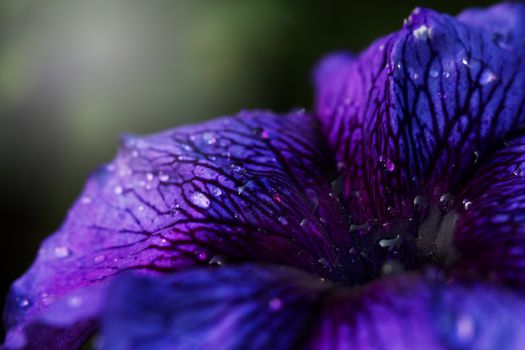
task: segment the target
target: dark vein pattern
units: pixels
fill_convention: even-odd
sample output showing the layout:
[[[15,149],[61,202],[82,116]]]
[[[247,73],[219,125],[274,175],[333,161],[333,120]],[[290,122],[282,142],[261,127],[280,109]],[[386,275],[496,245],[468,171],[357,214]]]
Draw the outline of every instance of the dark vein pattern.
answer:
[[[408,349],[521,349],[525,343],[524,299],[525,223],[525,5],[504,3],[484,11],[470,9],[456,18],[416,8],[400,31],[379,40],[357,58],[340,52],[328,58],[316,69],[316,115],[336,159],[331,158],[312,118],[300,111],[281,117],[265,111],[245,112],[199,125],[183,127],[146,137],[124,136],[116,159],[93,174],[62,227],[43,244],[32,268],[12,286],[4,318],[9,329],[6,349],[76,349],[93,333],[101,310],[107,310],[100,340],[107,349],[219,348]],[[287,265],[307,272],[257,265],[232,266],[247,262]],[[136,273],[112,285],[113,277],[129,269]],[[170,275],[164,274],[198,266],[207,266]],[[391,275],[359,287],[382,274]],[[104,299],[109,284],[110,300]],[[403,273],[404,268],[421,272]]]
[[[355,59],[338,54],[327,59],[316,71],[317,91],[316,111],[344,173],[344,194],[351,212],[362,220],[387,224],[401,217],[407,218],[414,215],[414,200],[418,195],[433,203],[438,203],[446,193],[456,193],[476,166],[513,131],[525,121],[525,108],[524,9],[518,5],[507,5],[491,11],[492,20],[480,25],[488,15],[472,11],[460,16],[460,20],[425,9],[417,9],[410,15],[401,31],[380,40]]]
[[[118,272],[131,269],[151,273],[177,270],[196,265],[220,266],[232,262],[256,260],[294,266],[344,283],[361,278],[366,271],[348,257],[348,251],[339,247],[353,247],[344,211],[331,191],[330,182],[333,171],[312,119],[300,111],[282,117],[262,112],[242,112],[235,117],[220,119],[204,124],[179,128],[143,138],[124,136],[116,159],[95,172],[60,230],[48,239],[42,246],[37,260],[29,272],[15,283],[10,294],[6,315],[12,343],[20,336],[26,320],[35,318],[50,305],[78,288],[101,283]],[[41,340],[40,349],[46,348]]]
[[[228,267],[218,270],[201,269],[179,273],[162,279],[138,278],[132,275],[118,280],[111,292],[103,323],[103,336],[102,349],[113,350],[163,350],[224,349],[283,350],[298,348],[308,340],[308,335],[317,317],[315,310],[319,308],[323,295],[332,286],[301,272],[277,267],[248,266]]]

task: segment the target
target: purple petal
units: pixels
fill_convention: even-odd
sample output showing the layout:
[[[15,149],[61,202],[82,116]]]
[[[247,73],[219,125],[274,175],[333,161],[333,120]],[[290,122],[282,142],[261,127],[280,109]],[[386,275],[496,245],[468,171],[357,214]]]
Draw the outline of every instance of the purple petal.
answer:
[[[457,192],[460,184],[473,168],[481,160],[525,120],[525,43],[522,38],[525,28],[525,5],[498,5],[484,12],[480,11],[468,12],[457,19],[425,9],[415,9],[400,31],[376,42],[353,61],[330,58],[321,67],[316,75],[317,87],[316,112],[344,173],[344,195],[352,213],[364,221],[379,219],[383,224],[400,217],[410,217],[414,215],[413,199],[420,195],[433,203],[438,203],[440,197],[449,192]]]
[[[29,271],[13,285],[7,304],[5,318],[8,331],[7,344],[14,346],[24,342],[24,328],[41,317],[52,304],[65,299],[79,288],[105,284],[109,278],[124,270],[139,270],[149,274],[182,269],[190,266],[254,260],[295,266],[342,282],[361,279],[364,273],[358,263],[345,259],[346,252],[336,247],[351,247],[351,237],[346,233],[348,226],[341,206],[331,192],[330,182],[333,171],[312,119],[300,112],[281,117],[268,112],[243,112],[234,117],[220,119],[203,124],[179,128],[143,138],[123,136],[121,148],[113,162],[101,168],[88,180],[84,192],[74,205],[62,227],[43,243],[37,259]],[[60,337],[80,343],[88,337],[94,324],[66,329]],[[57,332],[52,330],[46,342],[39,338],[39,348],[69,348],[66,344],[62,347],[56,345]]]
[[[334,349],[520,349],[525,342],[525,322],[522,317],[525,307],[523,297],[486,283],[446,280],[431,272],[424,276],[413,274],[388,278],[357,288],[340,288],[298,271],[276,267],[246,265],[215,270],[200,269],[181,272],[161,279],[141,277],[131,275],[121,279],[111,288],[102,329],[102,348],[111,350],[128,349],[146,350],[179,349],[288,349],[293,348]]]
[[[501,289],[486,284],[472,283],[447,282],[433,277],[423,277],[415,275],[405,275],[372,283],[356,292],[343,292],[325,302],[318,330],[310,347],[317,350],[365,349],[521,349],[525,343],[525,323],[522,317],[525,307],[523,298]]]
[[[309,330],[313,328],[317,310],[320,306],[323,294],[331,285],[299,271],[284,268],[247,265],[238,267],[226,267],[218,270],[200,269],[182,272],[162,278],[142,278],[131,275],[118,279],[111,291],[102,327],[102,348],[110,350],[131,349],[139,350],[188,349],[283,349],[299,348],[308,340]]]
[[[507,143],[505,148],[492,155],[483,166],[474,175],[472,180],[468,182],[457,200],[458,205],[461,215],[458,221],[454,244],[458,257],[457,268],[462,273],[490,278],[523,288],[525,284],[525,136],[520,136]]]

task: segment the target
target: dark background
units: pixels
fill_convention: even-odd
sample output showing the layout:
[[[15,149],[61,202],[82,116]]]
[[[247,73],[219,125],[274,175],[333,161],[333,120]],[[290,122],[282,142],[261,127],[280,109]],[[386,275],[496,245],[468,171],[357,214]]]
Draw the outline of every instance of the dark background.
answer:
[[[312,93],[309,75],[313,64],[325,53],[339,49],[360,50],[377,37],[400,28],[403,20],[416,5],[454,14],[469,6],[485,6],[493,1],[391,1],[387,0],[341,1],[294,1],[272,0],[247,1],[89,0],[0,0],[0,197],[2,201],[0,247],[0,300],[4,300],[9,284],[30,265],[42,239],[57,229],[91,169],[112,157],[116,148],[118,134],[123,131],[142,134],[235,112],[243,108],[259,107],[282,111],[298,106],[310,107]]]

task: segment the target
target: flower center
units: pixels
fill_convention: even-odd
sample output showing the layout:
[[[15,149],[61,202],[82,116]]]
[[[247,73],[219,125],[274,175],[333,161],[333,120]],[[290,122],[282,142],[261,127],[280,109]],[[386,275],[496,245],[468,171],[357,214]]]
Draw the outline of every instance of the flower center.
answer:
[[[351,230],[356,227],[361,231],[360,235],[364,241],[360,249],[351,249],[350,253],[358,256],[359,264],[355,264],[366,272],[356,271],[356,278],[352,279],[354,283],[360,284],[385,276],[413,270],[423,270],[433,266],[443,270],[455,261],[457,255],[452,244],[457,221],[459,215],[456,210],[451,210],[438,204],[430,205],[426,203],[417,203],[419,199],[416,199],[417,213],[409,218],[401,218],[382,225],[352,225]]]

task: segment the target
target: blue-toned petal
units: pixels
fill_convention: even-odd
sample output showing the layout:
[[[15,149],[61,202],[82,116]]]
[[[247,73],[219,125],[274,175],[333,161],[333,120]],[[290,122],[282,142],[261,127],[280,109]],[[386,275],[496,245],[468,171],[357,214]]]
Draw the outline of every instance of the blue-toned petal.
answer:
[[[416,9],[409,17],[401,30],[375,43],[351,63],[339,64],[339,74],[328,74],[325,82],[317,82],[316,114],[320,121],[344,173],[344,195],[351,212],[362,221],[384,224],[403,218],[417,217],[414,199],[419,196],[432,203],[439,203],[439,199],[449,192],[457,194],[463,181],[493,149],[499,146],[525,119],[525,43],[523,36],[525,25],[525,4],[496,7],[483,11],[467,12],[458,19],[426,9]],[[512,12],[507,18],[503,15]]]
[[[278,267],[266,267],[254,265],[236,266],[217,270],[203,269],[191,270],[160,278],[148,278],[129,275],[118,280],[111,289],[102,329],[102,348],[109,350],[153,350],[176,349],[180,350],[201,349],[269,349],[273,350],[299,348],[307,341],[314,326],[323,295],[331,285],[299,271]]]
[[[196,265],[222,265],[229,262],[254,261],[270,262],[293,266],[344,282],[361,279],[364,273],[357,262],[345,259],[348,251],[338,248],[351,246],[351,235],[341,233],[348,229],[347,219],[341,206],[331,192],[331,162],[312,119],[300,111],[282,117],[265,111],[254,111],[193,126],[184,127],[145,137],[124,136],[117,156],[113,162],[97,170],[88,181],[84,191],[69,213],[62,227],[44,242],[31,269],[12,286],[6,309],[5,322],[8,329],[7,344],[14,346],[24,342],[24,327],[38,319],[53,304],[66,298],[80,288],[107,283],[107,279],[124,270],[140,270],[144,273],[153,274],[182,269]],[[79,342],[87,338],[93,325],[67,328],[60,337],[74,339]],[[39,340],[39,349],[59,349],[53,336],[46,342]]]
[[[508,349],[521,349],[525,344],[525,322],[522,315],[525,310],[525,301],[522,297],[500,288],[487,284],[446,281],[433,277],[413,275],[406,275],[372,283],[356,292],[342,292],[336,297],[331,297],[325,302],[318,330],[309,348],[317,350],[368,349],[387,349],[392,350],[415,349],[481,349],[485,350]]]
[[[496,280],[520,288],[525,287],[525,136],[520,136],[506,143],[505,148],[493,154],[475,174],[465,187],[457,200],[457,210],[460,214],[454,239],[454,246],[457,261],[455,268],[461,273]]]

